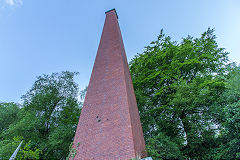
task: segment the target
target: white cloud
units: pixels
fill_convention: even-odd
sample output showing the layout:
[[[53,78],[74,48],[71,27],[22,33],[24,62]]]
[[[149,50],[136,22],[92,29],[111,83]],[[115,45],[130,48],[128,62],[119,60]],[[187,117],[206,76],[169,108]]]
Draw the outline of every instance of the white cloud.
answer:
[[[6,3],[11,6],[14,5],[14,0],[5,0]]]
[[[23,1],[21,0],[3,0],[5,1],[5,5],[6,4],[13,7],[14,6],[18,6],[23,4]]]

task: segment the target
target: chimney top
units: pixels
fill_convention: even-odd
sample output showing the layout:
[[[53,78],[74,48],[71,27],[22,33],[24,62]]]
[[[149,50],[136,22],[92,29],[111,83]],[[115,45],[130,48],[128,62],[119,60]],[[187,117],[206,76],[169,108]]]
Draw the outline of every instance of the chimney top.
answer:
[[[118,19],[118,16],[115,8],[112,9],[105,12],[105,14],[106,14],[110,12],[113,12],[114,11]]]

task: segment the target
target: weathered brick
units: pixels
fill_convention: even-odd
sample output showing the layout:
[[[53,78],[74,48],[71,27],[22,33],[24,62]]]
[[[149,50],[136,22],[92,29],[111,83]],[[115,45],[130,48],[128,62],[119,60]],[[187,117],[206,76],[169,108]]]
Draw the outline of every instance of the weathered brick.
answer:
[[[106,18],[97,54],[94,65],[81,115],[79,121],[76,133],[74,140],[73,147],[77,149],[77,153],[74,159],[77,160],[127,160],[136,157],[137,154],[143,154],[145,157],[145,144],[137,106],[133,87],[121,34],[115,9],[110,11],[106,12]],[[76,146],[80,143],[79,147]]]

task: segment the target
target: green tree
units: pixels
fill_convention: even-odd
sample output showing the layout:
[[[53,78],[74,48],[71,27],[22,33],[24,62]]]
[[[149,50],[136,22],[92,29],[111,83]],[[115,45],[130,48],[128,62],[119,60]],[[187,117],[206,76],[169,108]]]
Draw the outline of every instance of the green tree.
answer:
[[[218,136],[219,140],[219,147],[214,150],[213,149],[214,156],[215,154],[216,159],[239,159],[240,157],[240,68],[235,66],[232,69],[226,77],[227,81],[227,87],[226,91],[222,94],[221,99],[220,101],[216,102],[216,106],[221,106],[222,112],[217,112],[220,113],[222,121],[221,126],[221,130]]]
[[[139,109],[144,133],[149,150],[150,155],[157,158],[169,159],[185,157],[195,159],[208,159],[210,148],[214,148],[217,144],[215,136],[219,122],[212,112],[216,110],[213,106],[214,102],[218,100],[220,96],[225,90],[225,81],[223,77],[227,70],[228,54],[223,48],[219,48],[216,41],[216,37],[213,33],[214,29],[209,29],[199,38],[194,38],[190,36],[183,38],[181,44],[171,40],[170,36],[165,36],[162,30],[157,40],[151,43],[151,45],[146,47],[144,52],[134,57],[130,63],[130,69]],[[158,150],[160,145],[167,145],[170,150],[176,150],[175,154],[164,150],[161,152],[161,156],[156,156],[154,150]],[[163,138],[163,134],[166,138],[166,141],[160,140],[159,136]],[[154,146],[151,140],[155,140],[154,144],[159,144]]]
[[[171,140],[168,136],[164,135],[165,134],[161,132],[160,131],[158,135],[148,139],[148,144],[147,146],[148,154],[152,156],[153,159],[158,159],[156,160],[165,159],[172,159],[170,160],[179,159],[184,159],[184,155],[183,157],[180,152],[179,145]]]
[[[14,137],[13,139],[9,140],[4,140],[0,142],[0,159],[9,159],[16,149],[20,143],[23,139],[24,138],[17,136],[19,137]],[[30,141],[26,143],[25,142],[24,140],[21,146],[19,151],[18,152],[16,159],[39,159],[40,151],[40,150],[35,148],[33,151],[30,146],[31,145],[31,141]]]
[[[14,103],[0,103],[0,133],[6,130],[7,128],[8,130],[9,125],[16,122],[16,118],[17,114],[18,113],[20,109],[18,105]]]
[[[8,127],[10,128],[0,135],[5,139],[9,139],[15,136],[21,136],[27,141],[31,141],[29,145],[32,148],[38,148],[41,152],[40,159],[63,159],[67,156],[68,152],[69,145],[73,140],[82,105],[78,100],[79,92],[77,84],[74,81],[74,77],[78,73],[70,72],[63,72],[59,73],[54,73],[50,75],[45,75],[37,77],[37,79],[34,83],[31,89],[22,97],[23,102],[23,107],[17,116],[17,123]]]

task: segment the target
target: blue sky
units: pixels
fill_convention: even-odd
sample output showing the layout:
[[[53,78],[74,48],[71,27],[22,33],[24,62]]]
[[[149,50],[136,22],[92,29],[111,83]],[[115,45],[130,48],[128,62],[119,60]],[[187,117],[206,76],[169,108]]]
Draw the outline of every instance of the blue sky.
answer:
[[[136,53],[141,53],[145,46],[155,39],[163,27],[165,33],[171,36],[173,40],[180,41],[183,36],[191,35],[198,38],[209,27],[213,27],[216,29],[217,41],[220,47],[224,47],[230,54],[230,59],[240,64],[240,47],[239,43],[240,33],[240,0],[152,0],[139,0],[135,1],[129,0],[31,0],[0,0],[0,102],[20,102],[20,97],[30,89],[37,76],[54,72],[67,71],[76,71],[80,73],[76,80],[82,90],[88,84],[103,26],[105,17],[105,11],[116,8],[122,33],[128,60],[132,59]]]

